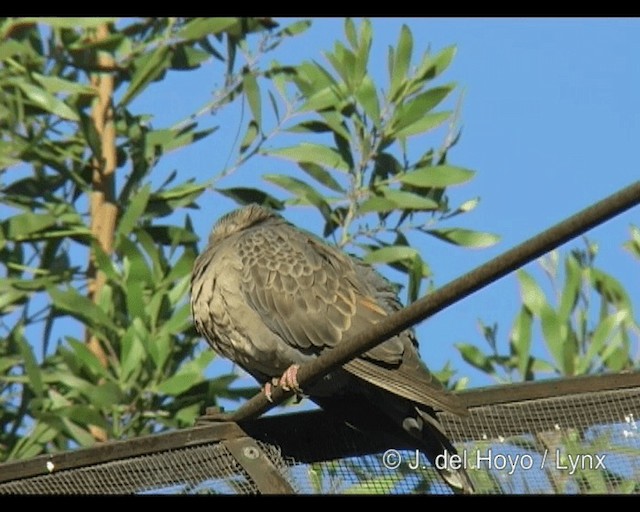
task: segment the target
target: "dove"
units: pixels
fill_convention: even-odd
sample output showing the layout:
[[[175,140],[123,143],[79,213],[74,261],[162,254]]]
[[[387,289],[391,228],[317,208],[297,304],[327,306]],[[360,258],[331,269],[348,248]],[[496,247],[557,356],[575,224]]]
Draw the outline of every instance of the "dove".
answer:
[[[473,493],[475,489],[465,469],[441,463],[457,453],[436,416],[436,410],[465,415],[469,413],[460,397],[448,391],[429,371],[419,355],[417,339],[412,329],[406,330],[353,359],[303,390],[299,387],[296,374],[299,366],[314,359],[403,307],[392,284],[374,269],[356,257],[348,254],[311,233],[296,227],[271,209],[250,203],[221,217],[212,228],[207,246],[194,263],[191,285],[191,309],[196,329],[216,352],[240,366],[261,384],[268,398],[275,384],[302,393],[328,412],[337,415],[353,427],[366,431],[387,423],[398,438],[408,440],[430,460],[446,483],[457,493]]]

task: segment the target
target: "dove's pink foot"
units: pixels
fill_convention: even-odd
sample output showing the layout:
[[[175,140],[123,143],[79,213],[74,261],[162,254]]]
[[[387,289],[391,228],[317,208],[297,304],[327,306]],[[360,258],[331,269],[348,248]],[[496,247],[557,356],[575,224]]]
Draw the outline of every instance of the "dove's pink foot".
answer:
[[[274,377],[275,378],[272,378],[270,382],[266,382],[263,388],[263,391],[266,397],[269,402],[273,402],[272,395],[272,388],[279,385],[279,381],[280,382],[278,378]]]
[[[280,379],[279,384],[286,391],[292,390],[298,395],[302,394],[302,391],[299,386],[297,379],[297,373],[300,366],[296,364],[292,365],[285,371]]]
[[[293,390],[300,399],[302,395],[302,391],[299,386],[297,378],[297,373],[300,365],[292,365],[286,370],[280,378],[272,378],[271,381],[264,384],[263,391],[268,401],[273,402],[272,395],[273,387],[280,386],[286,391]]]

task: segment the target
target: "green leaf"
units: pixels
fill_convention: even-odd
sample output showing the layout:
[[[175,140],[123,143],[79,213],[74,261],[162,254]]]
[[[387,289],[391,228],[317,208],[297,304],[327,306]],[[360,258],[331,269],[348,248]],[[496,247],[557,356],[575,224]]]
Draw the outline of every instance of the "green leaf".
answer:
[[[93,28],[103,24],[108,24],[116,22],[118,18],[108,17],[25,17],[20,19],[20,23],[42,23],[57,28],[75,29],[80,28]]]
[[[331,213],[331,209],[323,196],[317,192],[317,190],[302,180],[288,176],[277,174],[264,174],[263,179],[281,187],[288,191],[305,202],[312,204],[318,208],[325,219],[329,220]]]
[[[102,326],[117,332],[117,328],[111,319],[106,315],[102,309],[98,307],[86,297],[78,293],[75,289],[70,289],[62,290],[55,287],[49,287],[48,291],[52,299],[54,306],[60,310],[68,313],[79,320],[92,326]],[[100,331],[96,331],[95,335],[105,337]]]
[[[1,223],[5,235],[8,240],[22,241],[31,239],[33,234],[40,232],[56,224],[56,218],[46,214],[36,214],[31,212],[27,212],[13,216]]]
[[[56,76],[46,76],[35,72],[30,75],[49,92],[53,94],[61,92],[72,94],[98,95],[96,89],[88,85],[69,80]]]
[[[472,248],[485,248],[496,244],[500,240],[499,236],[491,233],[475,231],[461,228],[444,228],[440,229],[431,229],[423,231],[439,239],[455,245]]]
[[[377,249],[371,251],[365,255],[364,254],[363,260],[367,263],[371,264],[376,263],[387,263],[405,260],[414,261],[418,258],[421,258],[419,252],[414,248],[406,246],[399,246],[390,246]]]
[[[414,123],[423,117],[445,99],[454,88],[456,84],[450,84],[433,88],[422,93],[406,103],[400,106],[395,112],[391,123],[394,131],[400,130]]]
[[[67,341],[70,347],[73,352],[73,356],[95,374],[107,379],[110,379],[111,377],[107,370],[102,365],[100,361],[92,351],[88,348],[87,344],[79,341],[71,337],[66,337]]]
[[[386,137],[404,138],[423,133],[433,129],[441,125],[451,116],[451,112],[447,111],[448,112],[429,113],[403,128],[396,131],[392,130]]]
[[[232,188],[216,188],[216,191],[240,204],[244,205],[252,203],[256,203],[277,210],[284,210],[284,203],[276,198],[267,193],[257,189],[245,187],[234,187]]]
[[[604,361],[608,354],[604,352],[605,348],[609,354],[616,348],[615,344],[609,343],[614,330],[618,329],[623,322],[628,318],[628,311],[622,310],[611,314],[599,323],[592,336],[585,355],[580,358],[575,373],[582,374],[587,372],[591,364],[595,361],[597,356],[600,355]]]
[[[355,49],[357,48],[358,44],[357,32],[353,20],[350,18],[346,18],[344,28],[347,39],[352,48]]]
[[[345,190],[341,186],[326,169],[319,165],[311,163],[298,163],[299,167],[310,176],[323,185],[332,190],[342,194],[346,194]]]
[[[251,145],[255,140],[259,132],[259,127],[255,120],[251,120],[248,125],[244,136],[240,145],[240,152],[242,153],[246,151]]]
[[[640,229],[633,225],[630,228],[630,235],[631,237],[629,241],[625,242],[624,247],[633,255],[640,260]]]
[[[129,235],[134,228],[140,221],[147,207],[151,192],[151,188],[150,184],[145,184],[133,197],[133,198],[124,210],[117,227],[115,235],[116,240],[120,237],[125,237]]]
[[[179,129],[175,128],[149,131],[145,137],[145,154],[149,159],[156,158],[159,154],[163,154],[171,151],[194,143],[217,131],[218,127],[214,127],[209,129],[199,131],[195,131],[196,123],[191,123]]]
[[[429,211],[436,210],[440,207],[433,199],[406,191],[392,189],[387,187],[379,187],[378,190],[382,195],[386,199],[394,202],[397,209],[404,210],[412,210]]]
[[[175,48],[170,61],[170,68],[174,70],[186,71],[196,69],[204,62],[210,59],[210,55],[208,52],[185,45],[180,45]]]
[[[432,58],[427,54],[423,59],[416,72],[418,78],[423,80],[435,78],[448,68],[458,49],[454,46],[449,46],[441,51],[441,52]]]
[[[542,290],[534,279],[527,271],[520,269],[516,273],[520,286],[521,299],[523,303],[535,316],[540,317],[544,308],[548,306],[544,292]]]
[[[58,98],[44,89],[25,82],[18,82],[17,85],[35,105],[50,113],[70,121],[79,121],[79,117],[77,113],[63,101]]]
[[[573,255],[568,255],[565,260],[565,284],[562,290],[560,300],[558,311],[559,317],[565,322],[569,320],[570,316],[576,305],[581,287],[582,281],[582,271],[577,261]]]
[[[339,87],[330,85],[318,90],[307,96],[305,96],[306,101],[299,107],[299,112],[320,111],[329,108],[333,108],[340,109],[346,93],[346,88],[341,84]]]
[[[259,88],[256,77],[255,75],[249,72],[244,75],[243,80],[243,88],[250,108],[254,118],[259,127],[261,125],[261,97]]]
[[[121,277],[119,272],[111,258],[106,253],[102,248],[97,240],[93,239],[91,243],[91,249],[93,253],[97,267],[100,271],[104,272],[108,279],[116,283],[121,282]]]
[[[202,362],[206,363],[205,366],[213,359],[214,355],[213,351],[206,351],[201,353],[197,359],[191,362],[197,364],[191,364],[187,363],[180,368],[177,373],[161,383],[156,388],[158,392],[174,396],[179,395],[202,381]]]
[[[626,309],[632,314],[633,310],[631,301],[625,289],[617,279],[606,273],[595,268],[588,270],[592,285],[599,294],[610,303],[621,309]]]
[[[302,33],[306,31],[312,24],[311,20],[302,20],[293,23],[285,27],[278,32],[278,36],[294,36]]]
[[[367,74],[363,79],[355,93],[355,97],[359,101],[368,117],[378,129],[381,125],[380,109],[377,91],[374,83],[370,77]]]
[[[135,318],[132,324],[127,330],[121,340],[122,345],[120,367],[120,382],[128,387],[135,387],[136,370],[141,369],[146,358],[145,344],[141,341],[140,336],[148,336],[147,331],[142,322],[139,318]],[[149,345],[153,343],[151,339]]]
[[[196,18],[190,21],[177,33],[177,37],[188,41],[193,40],[197,40],[209,35],[215,35],[227,30],[239,24],[238,18],[228,17],[217,17],[215,18],[208,17],[204,18]]]
[[[128,88],[121,100],[119,106],[121,108],[126,107],[147,85],[161,76],[170,64],[171,52],[170,47],[165,45],[160,45],[149,54],[145,54],[136,61],[137,66],[133,74]]]
[[[399,180],[403,183],[422,188],[443,188],[454,185],[458,185],[466,182],[473,178],[475,172],[467,169],[445,165],[433,166],[423,167],[399,176]]]
[[[479,348],[474,345],[468,344],[458,343],[454,345],[460,353],[464,361],[476,368],[490,375],[494,375],[495,371],[492,363],[489,357],[484,354]]]
[[[138,245],[127,238],[120,236],[117,243],[118,250],[122,253],[124,262],[123,265],[124,275],[127,283],[140,282],[150,285],[154,282],[148,263]]]
[[[265,151],[265,154],[291,160],[297,163],[311,163],[343,171],[349,171],[349,165],[343,159],[339,152],[335,149],[322,145],[311,143],[302,143],[296,146]]]
[[[565,352],[570,345],[570,341],[567,336],[568,332],[566,324],[561,321],[557,314],[546,302],[541,309],[540,316],[542,330],[546,345],[557,366],[564,375],[572,375],[573,359],[570,353]]]
[[[527,377],[530,354],[533,318],[529,308],[522,307],[519,312],[515,320],[511,333],[511,343],[517,359],[518,370],[523,378]]]
[[[361,216],[371,212],[384,213],[393,211],[397,209],[397,204],[395,201],[379,196],[371,196],[361,203],[358,207],[357,211],[359,216]]]
[[[411,59],[413,47],[413,40],[411,32],[407,25],[403,25],[401,31],[395,55],[395,60],[393,66],[393,72],[391,75],[391,81],[389,95],[393,102],[396,100],[401,85],[406,81]]]
[[[38,364],[32,349],[30,345],[24,337],[24,330],[21,324],[12,330],[11,336],[18,347],[20,355],[22,356],[25,371],[28,378],[29,386],[37,397],[42,398],[44,394],[44,388],[41,369]]]

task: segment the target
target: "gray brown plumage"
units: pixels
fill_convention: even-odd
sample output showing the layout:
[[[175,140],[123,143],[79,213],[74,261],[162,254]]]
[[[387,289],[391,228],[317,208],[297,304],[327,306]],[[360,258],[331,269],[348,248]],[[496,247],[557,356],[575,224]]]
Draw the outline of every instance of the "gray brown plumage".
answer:
[[[390,283],[370,267],[309,233],[297,228],[269,209],[253,204],[231,212],[220,219],[211,232],[208,245],[196,261],[192,278],[191,305],[196,328],[217,352],[237,363],[263,384],[281,375],[293,364],[303,364],[399,309],[401,305]],[[466,408],[458,397],[446,391],[420,360],[413,330],[407,330],[354,359],[304,391],[323,408],[350,417],[344,418],[359,428],[367,429],[357,420],[369,413],[382,414],[418,443],[431,461],[445,450],[456,453],[434,414],[434,409],[466,414]],[[445,481],[456,491],[473,492],[473,487],[465,471],[440,470]]]

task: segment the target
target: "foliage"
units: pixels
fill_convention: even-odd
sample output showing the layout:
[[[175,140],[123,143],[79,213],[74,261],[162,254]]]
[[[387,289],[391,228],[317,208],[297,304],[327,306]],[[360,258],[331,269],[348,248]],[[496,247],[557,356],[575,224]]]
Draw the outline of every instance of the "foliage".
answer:
[[[219,397],[236,398],[250,395],[254,390],[228,389],[236,376],[226,374],[207,382],[203,372],[215,355],[204,347],[192,327],[187,300],[191,268],[198,249],[189,214],[175,215],[193,207],[208,183],[177,180],[177,171],[163,179],[153,172],[163,155],[209,136],[215,129],[198,129],[197,113],[171,127],[153,128],[148,115],[134,113],[133,101],[169,72],[194,70],[207,61],[219,61],[219,70],[227,81],[202,112],[216,111],[240,96],[248,76],[236,70],[236,51],[259,37],[258,44],[277,45],[290,35],[268,19],[149,18],[140,20],[25,18],[0,21],[0,204],[3,212],[0,227],[0,327],[4,341],[0,347],[0,459],[30,457],[44,451],[91,445],[98,439],[134,436],[170,427],[191,425],[205,405],[213,405]],[[65,316],[86,327],[86,338],[96,338],[98,350],[70,334],[63,340],[50,340],[53,324]],[[117,205],[117,214],[112,231],[100,225],[93,206],[95,198]],[[114,79],[104,110],[114,118],[98,120],[104,76]],[[116,179],[107,180],[108,148],[113,143]],[[95,276],[104,276],[104,285],[91,291]],[[106,133],[110,122],[114,135]]]
[[[640,358],[640,327],[635,317],[632,304],[622,283],[605,271],[594,266],[598,248],[595,243],[585,241],[586,248],[574,250],[564,258],[563,274],[561,270],[559,251],[553,251],[538,261],[550,284],[555,301],[550,301],[542,287],[528,271],[522,269],[517,272],[522,304],[510,331],[507,352],[498,345],[497,324],[489,325],[480,322],[480,328],[490,349],[488,354],[472,344],[462,343],[456,346],[466,362],[502,382],[532,380],[545,373],[561,376],[618,372],[635,368]],[[549,357],[535,356],[531,351],[538,326]],[[638,258],[640,254],[638,250],[639,230],[635,227],[631,228],[631,240],[624,245]]]

